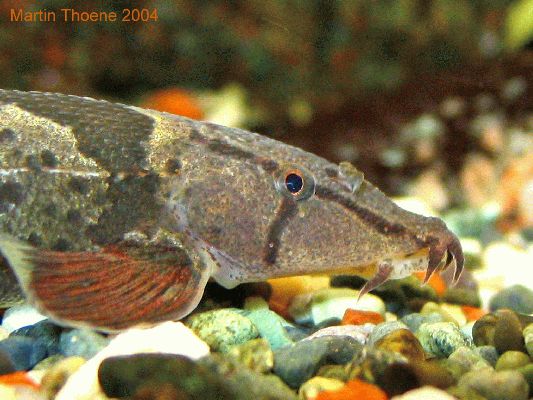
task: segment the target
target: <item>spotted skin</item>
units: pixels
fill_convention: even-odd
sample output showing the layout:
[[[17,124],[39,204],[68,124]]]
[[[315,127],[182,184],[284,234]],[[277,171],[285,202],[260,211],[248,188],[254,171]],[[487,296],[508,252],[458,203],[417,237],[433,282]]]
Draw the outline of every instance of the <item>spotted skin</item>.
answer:
[[[354,273],[377,283],[425,269],[429,277],[435,270],[455,264],[457,279],[464,265],[459,241],[440,220],[404,211],[370,183],[353,166],[343,163],[339,166],[304,151],[257,134],[149,110],[85,98],[56,94],[0,90],[0,255],[0,305],[10,305],[24,296],[61,323],[114,330],[183,317],[197,305],[209,276],[226,287],[281,276],[327,273]],[[306,196],[291,195],[284,186],[287,173],[302,173]],[[185,256],[172,258],[174,265],[160,269],[157,254],[160,249]],[[91,313],[76,312],[76,304],[90,305]],[[151,289],[148,282],[160,276],[160,285]],[[127,285],[115,275],[120,271],[129,278]]]

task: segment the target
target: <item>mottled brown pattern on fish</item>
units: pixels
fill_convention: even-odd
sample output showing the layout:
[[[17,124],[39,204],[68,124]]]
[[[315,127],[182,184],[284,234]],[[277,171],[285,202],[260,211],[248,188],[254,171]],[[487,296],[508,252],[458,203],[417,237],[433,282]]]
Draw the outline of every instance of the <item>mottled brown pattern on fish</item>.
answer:
[[[254,133],[149,110],[72,96],[0,90],[0,253],[7,257],[0,262],[0,274],[8,277],[0,281],[0,302],[17,297],[18,290],[6,265],[8,259],[30,299],[45,312],[67,324],[95,326],[111,330],[183,316],[197,305],[209,275],[226,287],[279,276],[347,271],[367,276],[369,271],[377,272],[367,290],[390,278],[397,278],[423,268],[429,259],[428,276],[442,263],[457,264],[456,278],[462,269],[463,259],[459,241],[438,218],[428,218],[402,210],[369,182],[362,180],[362,174],[349,164],[336,165],[307,152]],[[175,261],[178,272],[158,270],[156,249],[167,248],[186,254],[191,264]],[[288,173],[304,173],[305,196],[291,195],[284,181]],[[148,261],[130,249],[139,248],[155,257]],[[91,305],[90,315],[75,307],[77,301]],[[112,290],[114,305],[108,305],[105,294]],[[114,245],[126,249],[123,255],[112,251]],[[128,314],[137,306],[138,314]]]

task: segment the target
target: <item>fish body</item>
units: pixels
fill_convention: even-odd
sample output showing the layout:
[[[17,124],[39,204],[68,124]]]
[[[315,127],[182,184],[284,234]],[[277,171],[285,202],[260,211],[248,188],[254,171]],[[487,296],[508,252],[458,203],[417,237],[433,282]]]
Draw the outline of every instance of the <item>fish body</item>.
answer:
[[[60,323],[112,331],[180,318],[192,311],[201,298],[206,283],[210,277],[229,289],[241,283],[301,274],[352,273],[369,279],[363,293],[389,279],[404,277],[415,271],[427,270],[426,279],[439,268],[455,264],[457,280],[464,264],[460,243],[440,219],[421,216],[402,209],[369,182],[349,163],[334,164],[310,153],[255,133],[125,105],[61,94],[0,90],[0,304],[9,305],[24,297]]]

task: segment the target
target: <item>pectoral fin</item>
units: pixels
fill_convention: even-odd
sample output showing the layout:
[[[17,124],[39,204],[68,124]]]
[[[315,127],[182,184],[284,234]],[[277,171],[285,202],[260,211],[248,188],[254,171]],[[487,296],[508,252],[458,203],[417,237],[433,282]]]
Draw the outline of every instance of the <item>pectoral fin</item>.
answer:
[[[8,261],[27,297],[37,308],[57,321],[68,325],[83,326],[109,331],[121,330],[135,326],[149,325],[168,320],[176,320],[188,314],[199,302],[210,273],[202,264],[195,252],[183,247],[180,242],[158,239],[142,242],[124,242],[104,248],[98,252],[61,252],[36,249],[5,234],[0,234],[0,251]]]

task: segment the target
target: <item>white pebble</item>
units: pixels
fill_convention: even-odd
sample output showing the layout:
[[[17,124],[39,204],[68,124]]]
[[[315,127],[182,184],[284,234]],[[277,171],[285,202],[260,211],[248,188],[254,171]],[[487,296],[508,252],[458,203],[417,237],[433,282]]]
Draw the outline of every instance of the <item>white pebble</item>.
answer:
[[[28,304],[20,304],[12,307],[5,311],[2,321],[2,328],[6,330],[9,333],[23,327],[35,324],[47,318],[47,317],[39,313],[35,308]]]
[[[392,397],[391,400],[418,400],[422,399],[431,400],[455,400],[455,397],[442,390],[432,387],[428,386],[424,386],[407,392],[401,395]]]

